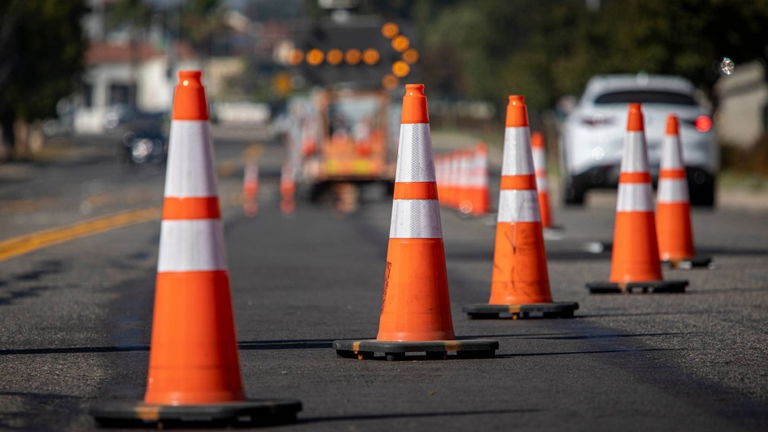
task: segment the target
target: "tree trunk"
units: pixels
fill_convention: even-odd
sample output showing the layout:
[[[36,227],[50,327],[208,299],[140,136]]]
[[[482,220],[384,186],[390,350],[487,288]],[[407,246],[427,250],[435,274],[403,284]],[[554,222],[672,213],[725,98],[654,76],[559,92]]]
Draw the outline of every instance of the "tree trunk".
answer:
[[[15,144],[14,123],[14,119],[12,114],[8,112],[0,113],[0,161],[8,160],[12,157]]]

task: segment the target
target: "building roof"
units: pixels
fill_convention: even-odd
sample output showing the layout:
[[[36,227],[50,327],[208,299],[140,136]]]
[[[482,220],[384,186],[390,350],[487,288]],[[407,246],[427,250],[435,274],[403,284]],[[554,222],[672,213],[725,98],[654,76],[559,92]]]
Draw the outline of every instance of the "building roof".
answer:
[[[147,42],[136,44],[134,49],[130,44],[122,43],[98,42],[91,42],[86,54],[85,59],[86,64],[91,65],[107,63],[127,63],[133,61],[146,61],[166,54]],[[181,42],[176,44],[177,53],[180,59],[189,59],[198,57],[187,43]]]

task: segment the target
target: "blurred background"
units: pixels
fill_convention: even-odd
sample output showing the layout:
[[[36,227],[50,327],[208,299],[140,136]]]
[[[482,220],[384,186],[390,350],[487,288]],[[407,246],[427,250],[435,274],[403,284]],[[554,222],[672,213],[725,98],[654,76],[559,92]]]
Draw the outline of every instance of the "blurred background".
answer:
[[[692,82],[692,96],[704,119],[692,118],[700,132],[714,133],[718,163],[726,174],[720,181],[747,182],[751,187],[762,188],[768,175],[768,81],[765,70],[768,53],[768,2],[712,0],[479,0],[475,1],[441,0],[11,0],[0,3],[0,161],[27,160],[45,153],[51,140],[115,133],[125,146],[137,135],[163,141],[178,69],[203,69],[214,123],[269,128],[285,134],[303,125],[291,122],[296,110],[325,110],[328,136],[352,119],[348,134],[371,136],[371,130],[392,136],[394,131],[372,126],[374,120],[396,124],[396,112],[375,111],[375,99],[358,98],[357,102],[339,103],[339,91],[387,97],[395,109],[405,83],[424,82],[427,87],[433,131],[455,136],[469,135],[500,148],[506,94],[515,93],[526,95],[533,129],[544,131],[553,163],[562,163],[563,129],[568,115],[574,111],[590,78],[608,74],[632,74],[641,85],[659,73]],[[153,157],[147,149],[137,152],[139,161]],[[129,148],[123,156],[136,158]]]

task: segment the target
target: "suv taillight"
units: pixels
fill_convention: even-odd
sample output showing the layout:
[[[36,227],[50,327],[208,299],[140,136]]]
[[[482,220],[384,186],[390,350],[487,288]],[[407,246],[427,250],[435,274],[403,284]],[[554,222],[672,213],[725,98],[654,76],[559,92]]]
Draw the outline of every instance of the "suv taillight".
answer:
[[[710,117],[705,115],[701,115],[696,118],[694,125],[697,131],[704,133],[708,132],[712,127],[712,121]]]
[[[691,120],[686,119],[681,121],[687,124],[694,127],[698,132],[704,133],[709,132],[712,128],[712,120],[709,116],[705,115],[701,115],[696,118]]]

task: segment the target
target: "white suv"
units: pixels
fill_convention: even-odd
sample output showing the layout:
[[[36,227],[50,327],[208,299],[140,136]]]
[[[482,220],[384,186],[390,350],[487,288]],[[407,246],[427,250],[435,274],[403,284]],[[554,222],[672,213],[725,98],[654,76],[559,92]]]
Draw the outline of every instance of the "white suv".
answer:
[[[586,192],[594,188],[611,188],[616,186],[618,177],[626,128],[627,109],[629,103],[641,103],[645,121],[645,130],[652,177],[657,180],[661,142],[665,132],[666,117],[672,112],[680,117],[680,135],[683,146],[683,154],[688,177],[691,205],[713,206],[715,199],[715,181],[719,166],[719,153],[710,113],[696,101],[694,86],[684,78],[673,76],[639,74],[635,75],[604,75],[592,77],[589,82],[578,104],[565,120],[560,142],[561,167],[564,181],[564,204],[569,205],[583,205]]]

